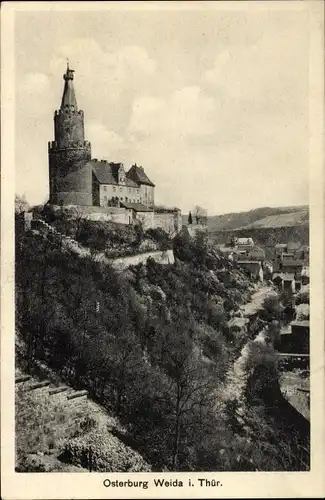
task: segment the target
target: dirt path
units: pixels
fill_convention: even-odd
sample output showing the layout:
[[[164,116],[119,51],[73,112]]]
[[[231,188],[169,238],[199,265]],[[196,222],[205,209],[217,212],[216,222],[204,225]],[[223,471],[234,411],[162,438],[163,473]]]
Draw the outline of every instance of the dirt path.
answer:
[[[266,333],[266,329],[261,330],[253,341],[249,340],[242,349],[240,355],[229,370],[227,374],[224,388],[222,392],[225,399],[233,399],[241,400],[246,387],[247,381],[251,371],[248,367],[248,361],[250,360],[253,347],[254,347],[252,343],[259,344],[262,348],[266,343],[265,339]],[[249,316],[256,313],[262,306],[264,300],[268,295],[276,293],[273,287],[269,285],[262,284],[252,296],[250,302],[240,307],[244,315]]]
[[[274,288],[270,285],[262,284],[256,291],[252,296],[250,301],[242,306],[240,308],[245,316],[249,316],[258,312],[261,308],[264,300],[268,295],[272,294],[276,294]]]

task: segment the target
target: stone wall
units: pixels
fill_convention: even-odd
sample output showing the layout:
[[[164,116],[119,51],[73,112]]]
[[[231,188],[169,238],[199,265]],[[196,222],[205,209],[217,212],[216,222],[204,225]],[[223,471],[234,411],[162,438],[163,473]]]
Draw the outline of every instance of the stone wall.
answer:
[[[84,218],[95,221],[112,222],[119,223],[127,225],[132,224],[132,210],[116,207],[82,207],[81,209],[82,215]]]
[[[83,206],[70,204],[64,207],[64,211],[70,213],[71,217],[88,219],[93,221],[114,222],[127,225],[132,224],[132,210],[130,210],[118,207],[111,207],[89,206]],[[57,213],[62,209],[57,205],[53,205],[54,212]]]
[[[174,236],[181,231],[182,227],[182,219],[180,211],[169,211],[171,212],[165,211],[167,212],[154,212],[154,227],[163,229],[167,234],[173,237]]]
[[[137,212],[134,220],[135,222],[137,221],[141,222],[142,225],[144,230],[145,230],[156,227],[155,226],[154,213],[155,212],[152,211],[148,212]]]
[[[117,270],[122,270],[132,265],[134,266],[141,263],[145,264],[149,258],[154,259],[157,263],[166,265],[167,264],[172,264],[175,262],[174,257],[173,250],[168,250],[164,251],[158,251],[148,252],[140,254],[118,258],[111,261],[111,265]]]

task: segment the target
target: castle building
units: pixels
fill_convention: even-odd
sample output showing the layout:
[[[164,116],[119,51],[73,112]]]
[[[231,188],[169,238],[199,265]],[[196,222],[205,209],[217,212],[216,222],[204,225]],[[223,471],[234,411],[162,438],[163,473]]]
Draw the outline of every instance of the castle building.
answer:
[[[67,64],[67,69],[63,77],[65,82],[60,109],[54,112],[54,141],[48,143],[49,159],[49,169],[50,203],[54,205],[109,206],[119,206],[126,203],[130,206],[134,204],[150,207],[154,206],[154,185],[144,171],[143,167],[135,164],[127,171],[122,163],[116,163],[91,158],[91,143],[85,139],[84,126],[84,112],[78,108],[73,82],[74,78],[74,72]]]

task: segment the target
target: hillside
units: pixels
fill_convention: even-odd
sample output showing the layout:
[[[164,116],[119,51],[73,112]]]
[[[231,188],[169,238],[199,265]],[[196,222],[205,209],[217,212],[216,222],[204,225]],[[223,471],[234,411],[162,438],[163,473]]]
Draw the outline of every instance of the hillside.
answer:
[[[288,225],[292,226],[298,223],[299,224],[300,217],[304,218],[308,221],[308,206],[292,206],[290,207],[277,207],[273,208],[269,207],[263,207],[245,212],[231,213],[215,216],[210,216],[208,219],[208,228],[209,232],[224,230],[237,229],[249,226],[259,221],[260,221],[259,227],[263,227],[263,219],[271,217],[276,217],[271,223],[276,224],[275,227],[280,227],[280,225]],[[270,223],[267,219],[265,222],[265,227],[269,227]],[[286,215],[282,220],[281,215]]]
[[[295,212],[272,215],[258,220],[248,225],[243,227],[243,229],[260,228],[271,228],[290,227],[304,225],[309,225],[309,211],[307,210],[303,210]]]
[[[90,468],[94,471],[112,471],[116,470],[128,472],[150,471],[150,467],[145,462],[139,454],[126,445],[113,434],[120,428],[119,422],[107,413],[102,407],[76,391],[71,387],[63,385],[55,376],[52,384],[34,373],[31,377],[20,371],[18,362],[16,366],[16,435],[16,451],[17,455],[16,468],[17,472],[49,472],[53,471],[68,472],[88,472]],[[51,371],[47,369],[47,375]]]
[[[152,471],[253,470],[298,470],[305,467],[293,453],[283,454],[283,440],[291,440],[289,430],[280,426],[263,402],[250,406],[243,400],[240,406],[246,420],[236,414],[237,402],[228,390],[228,375],[243,348],[265,325],[265,318],[254,317],[247,330],[231,329],[230,319],[243,316],[240,306],[250,301],[251,295],[259,287],[258,283],[208,245],[204,233],[192,238],[184,231],[169,243],[173,248],[176,263],[163,265],[151,260],[120,272],[104,262],[96,260],[94,251],[103,237],[102,228],[92,225],[80,238],[92,251],[82,258],[64,245],[55,232],[47,234],[37,230],[18,235],[16,239],[16,322],[24,355],[20,362],[27,373],[39,362],[48,367],[60,380],[74,391],[83,390],[123,427],[125,448],[113,439],[107,426],[100,429],[100,438],[91,411],[81,428],[69,428],[65,411],[27,401],[20,404],[24,395],[17,396],[16,431],[20,430],[18,465],[28,456],[46,452],[52,449],[59,450],[63,439],[68,446],[71,467],[82,462],[70,459],[92,443],[96,447],[105,442],[111,451],[106,457],[104,448],[98,448],[97,458],[100,468],[120,472],[135,463]],[[249,374],[257,368],[264,373],[266,387],[277,384],[276,357],[272,346],[264,344],[251,352],[249,359]],[[124,458],[119,460],[110,461],[115,450],[120,450]],[[26,439],[22,430],[26,427],[37,442]],[[130,235],[119,232],[121,246]],[[136,243],[139,248],[145,235],[138,233]],[[51,470],[63,470],[59,464],[52,463]],[[241,398],[246,390],[241,384]],[[55,435],[48,435],[52,427]]]

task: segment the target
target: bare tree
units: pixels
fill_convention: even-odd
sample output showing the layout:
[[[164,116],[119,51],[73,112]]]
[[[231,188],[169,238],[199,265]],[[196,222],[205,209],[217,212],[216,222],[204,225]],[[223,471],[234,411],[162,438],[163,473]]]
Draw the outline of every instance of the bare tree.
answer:
[[[194,208],[193,212],[196,219],[196,223],[199,224],[206,225],[207,223],[207,210],[197,205]]]
[[[26,211],[30,208],[28,203],[24,194],[22,195],[15,194],[15,213],[18,214]]]

